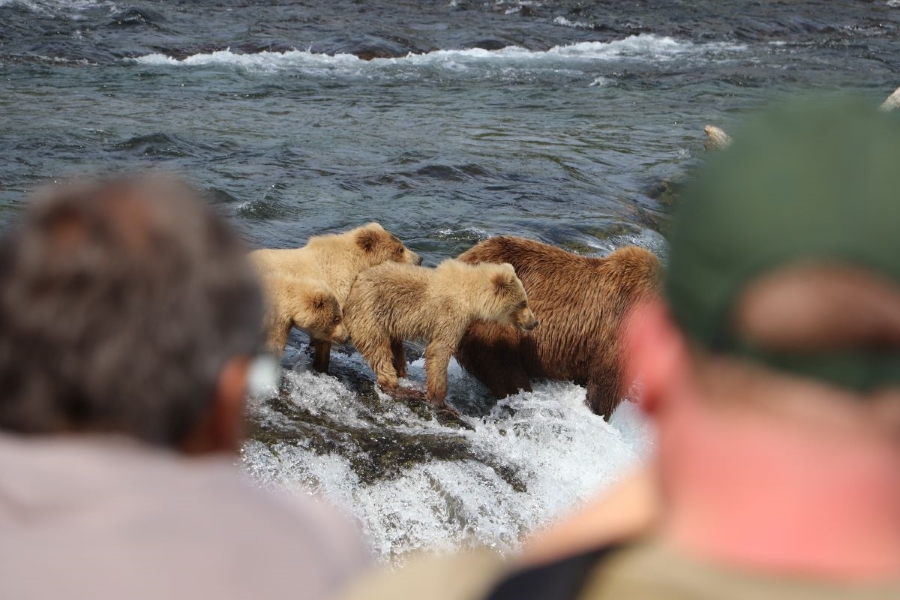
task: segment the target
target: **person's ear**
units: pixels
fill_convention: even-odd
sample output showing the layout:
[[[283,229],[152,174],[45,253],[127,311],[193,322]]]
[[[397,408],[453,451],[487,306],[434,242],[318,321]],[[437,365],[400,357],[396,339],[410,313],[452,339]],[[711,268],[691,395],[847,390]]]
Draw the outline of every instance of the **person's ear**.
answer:
[[[686,344],[682,335],[672,319],[667,307],[661,299],[655,298],[636,305],[628,314],[621,330],[623,358],[624,385],[639,390],[638,403],[644,412],[652,416],[657,414],[666,400],[672,396],[676,388],[683,380],[689,367]]]
[[[237,453],[244,438],[247,379],[250,359],[246,357],[232,358],[225,366],[220,373],[211,404],[207,414],[184,445],[183,450],[189,454]]]

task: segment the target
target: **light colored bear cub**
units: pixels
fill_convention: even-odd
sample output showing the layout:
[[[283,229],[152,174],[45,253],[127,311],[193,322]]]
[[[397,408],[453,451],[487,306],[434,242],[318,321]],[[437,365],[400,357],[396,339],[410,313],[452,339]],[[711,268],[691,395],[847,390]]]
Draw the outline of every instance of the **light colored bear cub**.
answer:
[[[313,279],[323,282],[331,290],[341,308],[346,301],[353,283],[361,271],[386,262],[421,264],[421,258],[404,246],[402,242],[379,224],[373,222],[343,233],[311,237],[304,247],[293,249],[262,249],[251,253],[250,257],[261,276],[280,275]],[[315,355],[313,365],[319,372],[327,372],[330,358],[331,340],[312,337],[311,342]]]
[[[425,342],[427,398],[437,408],[443,408],[447,390],[447,370],[449,362],[468,326],[477,319],[514,325],[525,330],[532,330],[538,324],[528,304],[526,293],[511,264],[485,264],[471,265],[449,258],[433,269],[415,266],[388,263],[367,270],[359,275],[344,306],[345,323],[355,346],[375,371],[379,386],[388,393],[399,392],[398,377],[405,377],[406,363],[402,342],[407,339]]]
[[[296,327],[308,333],[311,339],[322,340],[338,343],[345,343],[348,338],[343,321],[343,314],[337,299],[325,283],[311,279],[277,274],[268,274],[261,278],[267,301],[266,323],[267,349],[278,356],[283,354],[291,328]]]

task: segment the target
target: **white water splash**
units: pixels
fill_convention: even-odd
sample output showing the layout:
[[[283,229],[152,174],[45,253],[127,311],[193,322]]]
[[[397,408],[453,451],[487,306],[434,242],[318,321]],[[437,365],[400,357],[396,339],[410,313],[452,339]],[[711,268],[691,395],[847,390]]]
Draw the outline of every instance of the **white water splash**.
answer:
[[[670,61],[680,57],[690,56],[713,58],[731,55],[744,50],[745,46],[720,43],[699,44],[646,34],[609,42],[586,42],[554,47],[546,51],[534,51],[515,46],[494,50],[475,49],[457,50],[440,50],[422,54],[412,54],[397,58],[377,58],[366,62],[351,54],[326,55],[302,50],[248,54],[233,53],[230,49],[192,55],[179,60],[163,54],[154,54],[128,59],[141,65],[160,66],[201,66],[222,65],[236,67],[252,71],[276,71],[296,69],[366,72],[382,69],[408,66],[419,67],[435,67],[451,70],[459,70],[488,63],[499,62],[512,65],[556,64],[562,62],[590,62],[616,60]]]
[[[488,545],[507,552],[518,547],[522,537],[609,486],[636,464],[652,444],[649,430],[635,406],[625,401],[607,423],[584,406],[585,389],[568,383],[554,382],[537,385],[533,393],[523,393],[500,402],[485,418],[464,417],[475,431],[455,430],[417,416],[405,405],[383,397],[386,413],[378,417],[378,426],[360,417],[372,414],[345,385],[333,377],[313,374],[306,369],[307,356],[292,354],[300,357],[297,368],[289,374],[294,387],[290,401],[297,407],[353,427],[369,428],[373,436],[390,435],[391,431],[422,435],[450,435],[466,444],[472,454],[485,460],[427,460],[405,469],[399,477],[363,484],[348,459],[336,453],[321,455],[300,445],[248,443],[243,455],[245,465],[256,481],[301,493],[315,490],[359,520],[376,556],[388,561],[418,550],[449,551],[474,545]],[[450,397],[460,401],[482,401],[483,390],[453,361],[449,374]],[[332,364],[372,374],[357,355],[337,355]],[[497,472],[497,464],[511,468],[527,489],[519,492]],[[422,359],[411,364],[408,384],[421,386],[425,376]]]

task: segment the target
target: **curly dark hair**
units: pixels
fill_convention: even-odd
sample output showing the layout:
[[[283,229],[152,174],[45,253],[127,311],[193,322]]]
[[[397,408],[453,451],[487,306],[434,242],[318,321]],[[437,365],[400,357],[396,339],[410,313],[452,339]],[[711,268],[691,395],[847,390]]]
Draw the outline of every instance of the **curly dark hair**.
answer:
[[[173,446],[181,444],[210,408],[219,374],[229,359],[255,352],[261,340],[262,297],[238,234],[192,189],[176,180],[144,176],[77,182],[54,190],[28,204],[20,223],[0,239],[0,430],[38,434],[73,431],[124,433],[156,445]]]

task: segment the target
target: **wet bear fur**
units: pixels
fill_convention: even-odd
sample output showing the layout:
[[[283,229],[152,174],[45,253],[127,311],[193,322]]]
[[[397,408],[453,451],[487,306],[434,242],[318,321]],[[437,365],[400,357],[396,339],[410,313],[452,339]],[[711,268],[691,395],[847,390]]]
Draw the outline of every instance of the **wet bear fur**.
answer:
[[[262,276],[261,281],[266,299],[266,343],[268,351],[280,357],[284,351],[291,329],[295,327],[305,331],[312,339],[344,344],[348,338],[343,322],[343,315],[338,300],[326,284],[320,281],[275,273]]]
[[[470,265],[450,258],[433,269],[403,264],[386,263],[359,274],[344,308],[345,322],[353,343],[375,372],[379,386],[388,393],[398,393],[398,379],[406,375],[406,360],[402,343],[405,339],[427,343],[425,355],[426,369],[427,399],[437,408],[443,408],[447,390],[447,366],[467,327],[476,320],[504,323],[513,329],[533,329],[537,324],[528,303],[527,295],[512,266],[505,264]]]
[[[511,327],[480,321],[469,326],[456,353],[456,358],[463,368],[489,388],[495,398],[502,398],[520,391],[530,391],[532,379],[570,380],[586,387],[586,400],[593,412],[607,418],[619,403],[623,393],[620,358],[619,330],[626,312],[634,303],[659,292],[663,267],[651,252],[639,247],[624,247],[603,258],[583,257],[552,246],[523,238],[502,236],[485,240],[459,256],[459,260],[472,264],[485,263],[512,263],[528,295],[531,306],[541,326],[533,332],[523,332]]]
[[[387,231],[378,223],[373,222],[343,233],[312,236],[304,247],[293,249],[263,249],[252,252],[250,257],[262,277],[275,274],[314,279],[322,282],[332,291],[342,309],[349,295],[352,284],[362,271],[386,262],[410,264],[421,264],[421,258],[407,248],[398,238]],[[321,372],[328,372],[332,341],[313,338],[310,342],[315,354],[312,367]]]

